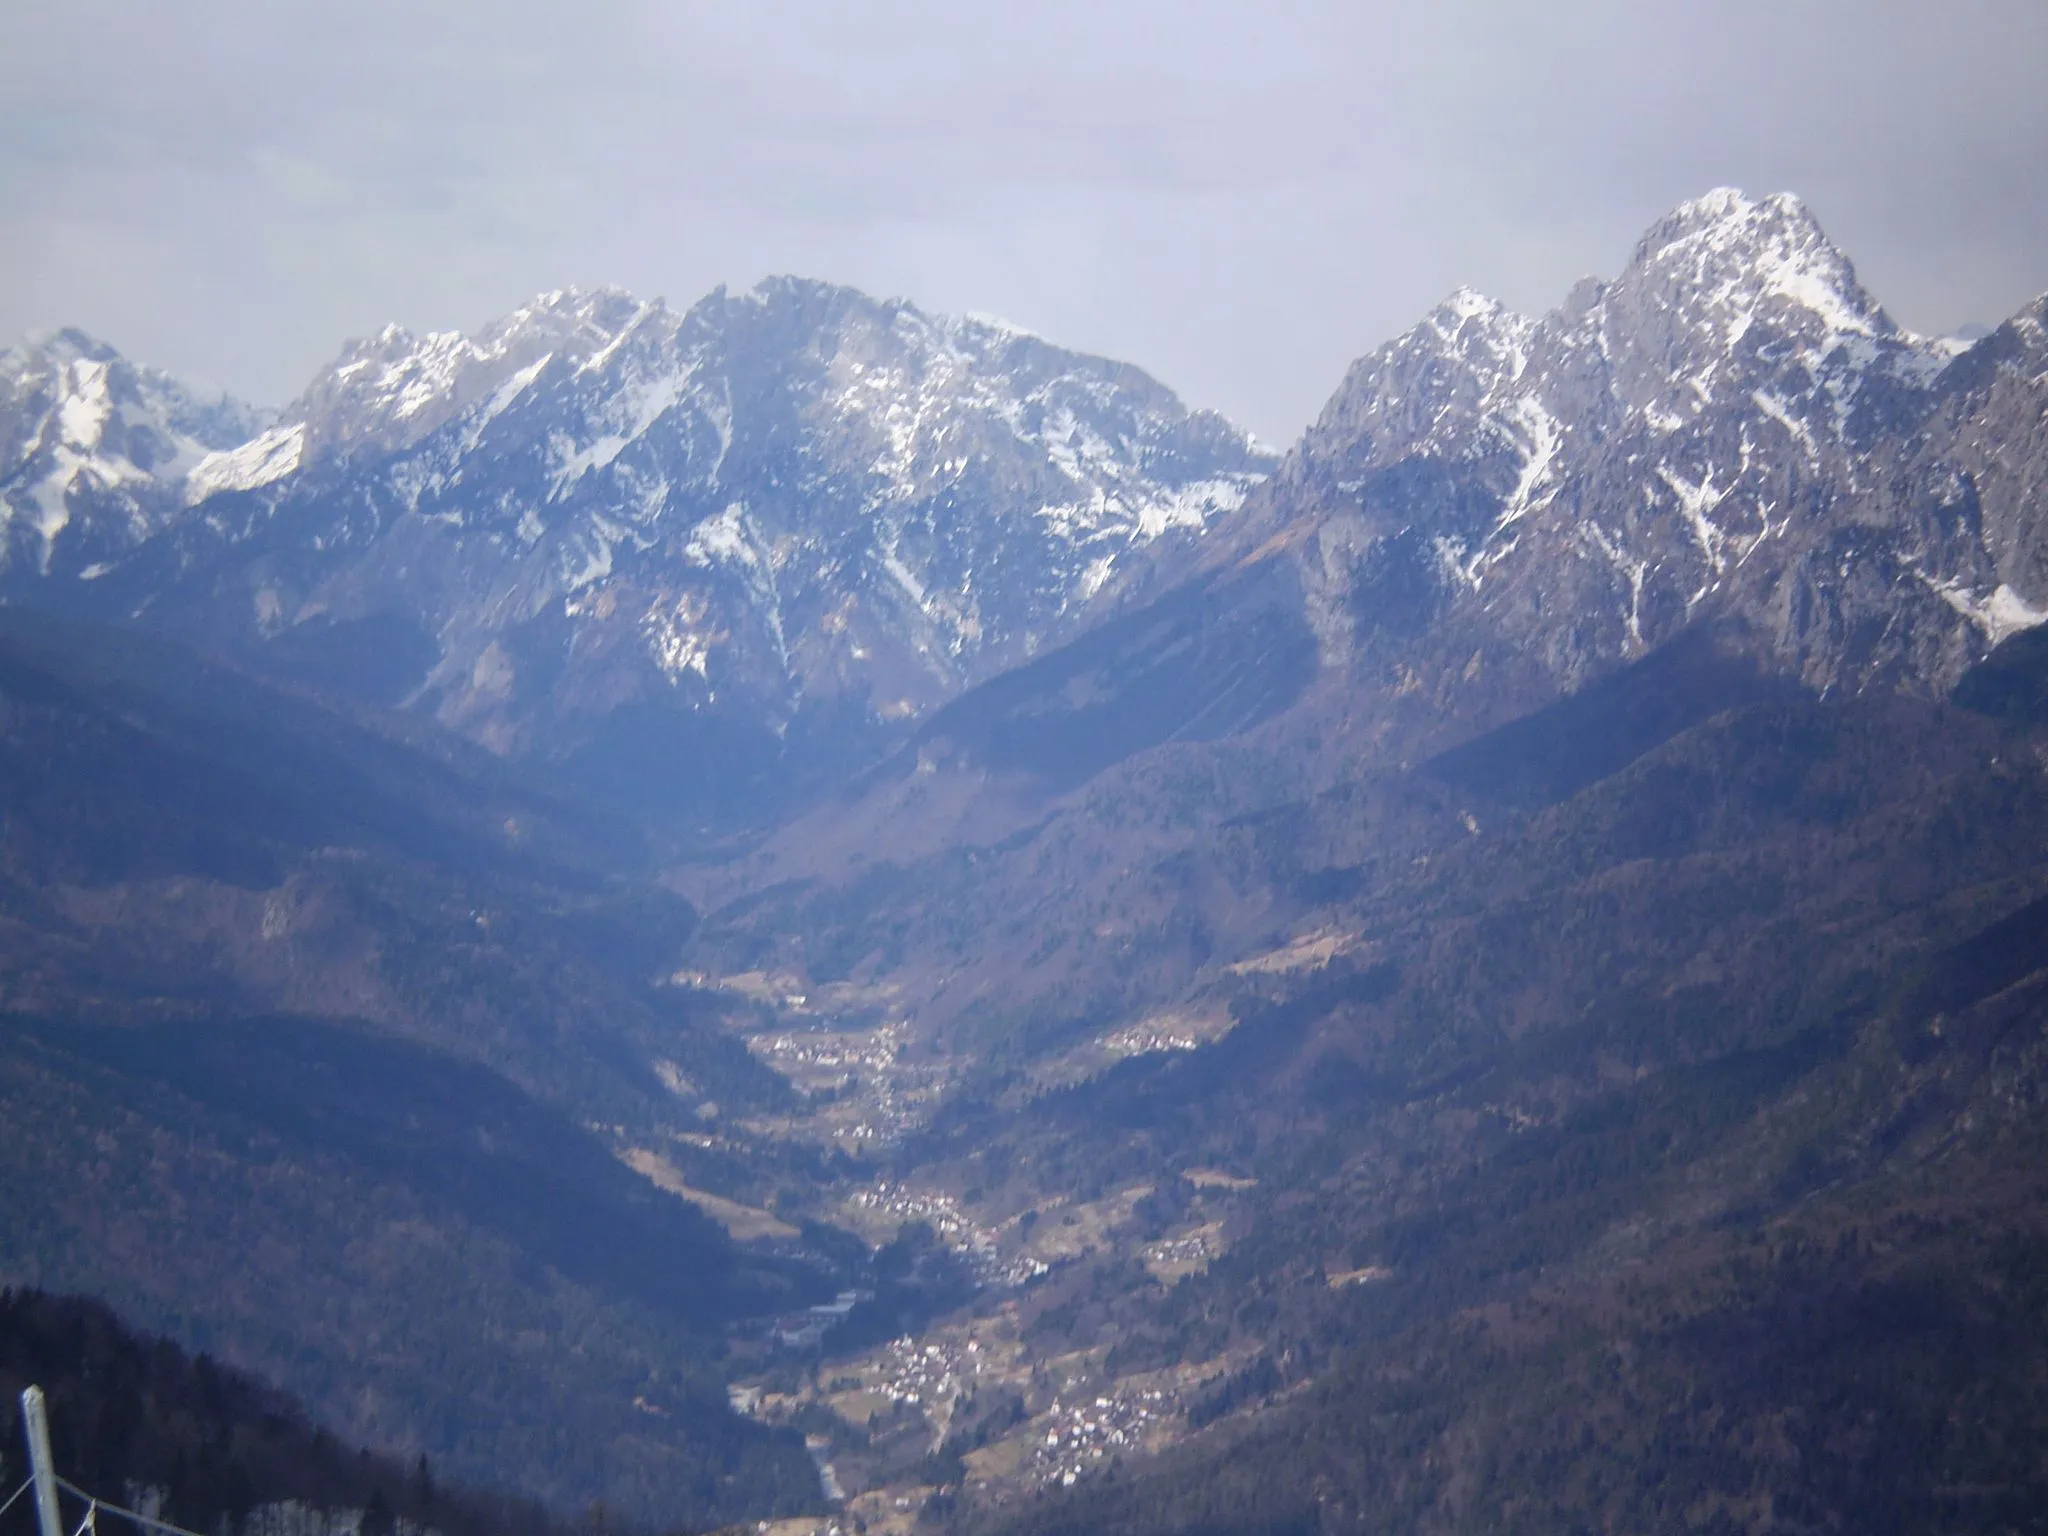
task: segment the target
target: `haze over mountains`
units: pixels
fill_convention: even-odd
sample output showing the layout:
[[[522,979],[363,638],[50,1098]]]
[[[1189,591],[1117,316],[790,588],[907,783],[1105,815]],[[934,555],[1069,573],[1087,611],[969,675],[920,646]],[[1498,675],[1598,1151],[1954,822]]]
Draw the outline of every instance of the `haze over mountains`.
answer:
[[[782,278],[736,298],[717,293],[682,314],[614,292],[548,294],[474,338],[389,331],[350,349],[258,435],[197,438],[195,408],[180,394],[69,333],[11,358],[9,586],[104,616],[140,616],[279,673],[422,711],[501,752],[589,760],[643,795],[732,797],[786,750],[837,752],[948,697],[1076,633],[1136,580],[1151,546],[1185,540],[1236,507],[1273,460],[1220,418],[1191,411],[1137,369],[1071,354],[993,322],[941,320],[825,285]],[[665,760],[709,753],[707,764],[679,787]],[[222,418],[253,426],[259,414],[221,405]]]
[[[1811,686],[1882,676],[1939,689],[1980,645],[2031,623],[2032,569],[2013,499],[2032,466],[1971,456],[2039,342],[2038,315],[2018,316],[1968,370],[1945,372],[1963,345],[1900,332],[1798,201],[1718,191],[1651,229],[1624,274],[1532,322],[1466,292],[1357,366],[1250,515],[1235,514],[1275,461],[1246,438],[1128,367],[1080,357],[990,322],[952,321],[794,279],[676,313],[614,292],[549,294],[473,338],[396,332],[354,346],[280,414],[203,400],[72,332],[8,356],[6,584],[18,595],[183,633],[274,673],[425,712],[499,751],[603,763],[647,794],[679,793],[653,755],[708,752],[726,777],[803,750],[871,749],[887,730],[1091,627],[1201,544],[1211,566],[1316,523],[1315,622],[1325,665],[1356,643],[1343,589],[1368,579],[1482,610],[1499,637],[1565,688],[1713,613],[1743,610]]]
[[[1140,372],[1001,327],[788,278],[676,312],[614,292],[551,293],[474,337],[383,332],[274,413],[201,397],[70,331],[0,361],[6,1092],[5,1275],[102,1293],[142,1320],[271,1372],[341,1427],[560,1502],[605,1496],[642,1519],[724,1520],[828,1507],[878,1523],[1006,1530],[1652,1528],[2024,1528],[2048,1503],[2048,1358],[2026,1328],[2043,1303],[2048,837],[2048,297],[1970,343],[1901,331],[1797,199],[1715,191],[1659,220],[1620,273],[1529,319],[1464,290],[1354,366],[1305,438],[1280,457]]]

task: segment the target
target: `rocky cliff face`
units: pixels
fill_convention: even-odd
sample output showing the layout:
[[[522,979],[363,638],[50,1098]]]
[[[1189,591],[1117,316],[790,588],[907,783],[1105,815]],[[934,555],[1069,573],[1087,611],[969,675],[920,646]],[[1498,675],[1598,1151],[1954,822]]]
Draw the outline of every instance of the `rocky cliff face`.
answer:
[[[1777,664],[1817,689],[1880,684],[1939,694],[1991,643],[2048,617],[2048,585],[2038,567],[2043,342],[2037,305],[1973,348],[1903,332],[1859,284],[1851,266],[1794,197],[1755,201],[1725,189],[1683,206],[1648,231],[1618,279],[1582,283],[1556,312],[1530,321],[1468,291],[1455,295],[1412,330],[1360,361],[1278,476],[1243,537],[1284,529],[1303,552],[1331,661],[1387,655],[1385,640],[1456,639],[1466,658],[1494,648],[1531,661],[1549,685],[1568,691],[1705,619],[1739,619]]]

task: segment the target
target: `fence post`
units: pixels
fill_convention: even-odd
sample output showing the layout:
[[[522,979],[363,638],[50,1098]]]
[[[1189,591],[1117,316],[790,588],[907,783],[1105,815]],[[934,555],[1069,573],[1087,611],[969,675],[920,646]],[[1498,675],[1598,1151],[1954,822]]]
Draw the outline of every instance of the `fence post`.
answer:
[[[40,1527],[40,1536],[63,1536],[58,1509],[56,1480],[51,1455],[43,1394],[39,1386],[31,1385],[22,1392],[21,1401]]]

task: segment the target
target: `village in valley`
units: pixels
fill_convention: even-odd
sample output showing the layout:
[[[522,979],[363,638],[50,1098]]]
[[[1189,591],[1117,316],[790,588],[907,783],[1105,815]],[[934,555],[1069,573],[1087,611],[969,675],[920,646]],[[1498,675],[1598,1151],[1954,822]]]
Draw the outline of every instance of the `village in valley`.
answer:
[[[883,1336],[870,1338],[875,1292],[856,1289],[757,1327],[740,1346],[744,1363],[731,1393],[735,1407],[764,1422],[802,1429],[834,1515],[762,1525],[775,1536],[909,1532],[932,1499],[1015,1497],[1046,1486],[1070,1486],[1130,1456],[1164,1447],[1188,1432],[1187,1404],[1237,1361],[1116,1376],[1103,1349],[1056,1352],[1056,1337],[1031,1327],[1046,1292],[1095,1263],[1135,1258],[1162,1286],[1199,1272],[1227,1247],[1225,1211],[1250,1181],[1198,1170],[1183,1192],[1187,1213],[1163,1233],[1139,1217],[1153,1186],[1137,1183],[1084,1202],[1058,1196],[1008,1208],[948,1185],[942,1170],[886,1175],[887,1151],[926,1125],[952,1084],[942,1066],[915,1054],[909,1024],[889,1007],[889,997],[850,987],[818,988],[757,972],[729,979],[683,973],[678,984],[719,988],[749,1003],[743,1037],[751,1053],[789,1080],[801,1097],[798,1111],[750,1120],[732,1132],[840,1149],[873,1175],[852,1180],[818,1216],[881,1250],[915,1233],[950,1265],[961,1286],[956,1303]],[[1213,1020],[1174,1018],[1123,1026],[1050,1064],[1052,1078],[1073,1080],[1136,1053],[1194,1050],[1221,1033]],[[740,1235],[786,1238],[796,1229],[774,1217],[671,1183]],[[653,1177],[649,1155],[633,1152],[626,1159]]]

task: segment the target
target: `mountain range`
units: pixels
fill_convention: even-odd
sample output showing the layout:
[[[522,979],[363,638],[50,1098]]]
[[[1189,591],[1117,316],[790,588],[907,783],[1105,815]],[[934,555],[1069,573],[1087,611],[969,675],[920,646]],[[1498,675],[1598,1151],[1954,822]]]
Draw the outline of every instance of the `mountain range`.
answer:
[[[2037,621],[2042,418],[2048,372],[2039,302],[1967,349],[1900,332],[1798,202],[1722,192],[1684,206],[1649,231],[1618,280],[1582,284],[1565,308],[1532,323],[1464,294],[1353,367],[1324,414],[1240,511],[1193,549],[1164,554],[1166,594],[938,710],[887,767],[769,838],[742,864],[699,868],[684,885],[715,905],[751,888],[772,894],[739,911],[733,953],[859,955],[923,942],[923,1017],[1108,1016],[1308,919],[1309,907],[1218,844],[1216,828],[1284,817],[1315,864],[1412,855],[1485,810],[1476,803],[1359,825],[1366,788],[1679,646],[1683,682],[1638,689],[1652,713],[1620,739],[1631,750],[1777,684],[1825,695],[1876,689],[1940,699],[1970,664]],[[871,847],[924,856],[948,894],[907,914],[877,905]],[[818,931],[837,905],[855,926]],[[1137,836],[1145,853],[1109,854]]]
[[[2048,996],[2048,296],[1970,342],[1902,330],[1798,200],[1718,190],[1657,221],[1619,272],[1532,319],[1464,289],[1358,363],[1284,456],[1138,372],[1017,331],[790,278],[675,310],[612,291],[551,293],[480,332],[358,341],[282,410],[207,397],[69,331],[0,358],[0,940],[9,1120],[38,1130],[7,1153],[3,1277],[105,1294],[139,1321],[271,1373],[342,1430],[562,1504],[602,1495],[648,1521],[803,1514],[933,1530],[2032,1529],[2048,1499],[2042,1159]],[[570,1405],[560,1444],[531,1404]]]
[[[349,348],[281,413],[210,406],[72,332],[10,355],[0,500],[10,511],[6,587],[19,598],[180,634],[279,677],[422,713],[501,753],[545,758],[652,809],[746,808],[741,789],[802,776],[802,764],[860,753],[950,696],[1076,634],[1144,577],[1148,552],[1188,541],[1237,508],[1273,458],[1218,416],[1191,411],[1138,369],[1068,352],[998,322],[944,319],[821,284],[779,278],[737,297],[717,292],[681,314],[616,291],[548,293],[474,337],[389,331]]]

